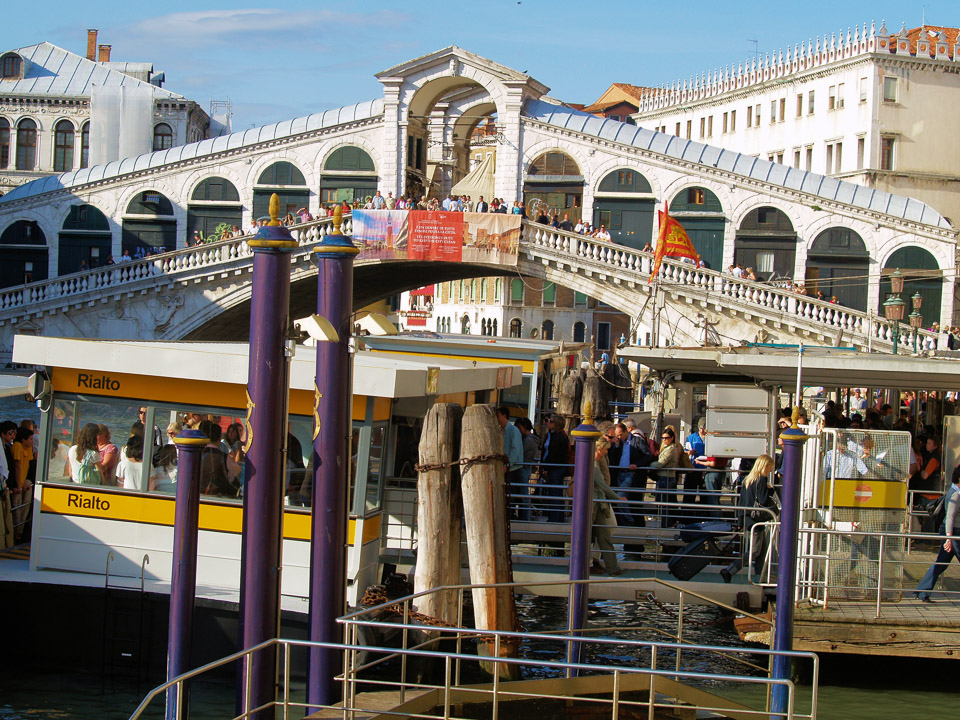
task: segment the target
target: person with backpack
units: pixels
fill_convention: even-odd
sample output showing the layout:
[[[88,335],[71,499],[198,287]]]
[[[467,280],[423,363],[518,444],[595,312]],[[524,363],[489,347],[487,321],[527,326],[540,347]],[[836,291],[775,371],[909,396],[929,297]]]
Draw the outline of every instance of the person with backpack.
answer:
[[[95,423],[86,423],[77,435],[76,444],[69,449],[67,463],[71,479],[75,483],[87,485],[99,485],[104,484],[103,467],[98,442],[99,426]]]
[[[960,464],[953,471],[950,485],[943,498],[944,518],[940,528],[940,534],[948,537],[940,547],[936,559],[918,585],[914,593],[914,597],[925,603],[933,603],[929,593],[935,586],[937,581],[950,564],[952,558],[957,557],[960,562],[960,550],[957,546],[960,541],[953,541],[949,536],[953,535],[956,522],[957,512],[960,507]]]

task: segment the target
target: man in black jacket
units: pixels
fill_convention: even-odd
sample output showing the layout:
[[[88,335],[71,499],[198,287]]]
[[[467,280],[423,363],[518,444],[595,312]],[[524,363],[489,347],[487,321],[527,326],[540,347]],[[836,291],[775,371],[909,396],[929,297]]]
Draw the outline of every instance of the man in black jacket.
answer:
[[[642,492],[630,490],[633,488],[642,489],[646,487],[648,474],[645,469],[655,459],[640,442],[631,442],[631,436],[624,423],[618,423],[614,428],[614,437],[608,455],[612,486],[625,501],[642,502]],[[618,522],[624,525],[641,526],[645,524],[642,512],[632,513],[628,505],[622,505],[617,508]]]
[[[545,422],[546,432],[540,461],[545,465],[540,472],[541,495],[545,498],[561,498],[565,489],[566,478],[571,471],[568,467],[570,451],[569,440],[563,429],[564,423],[562,418],[554,413],[546,417]],[[564,522],[563,500],[543,499],[543,506],[548,522]]]
[[[475,212],[480,213],[487,213],[489,209],[488,203],[484,199],[481,195],[475,207]]]

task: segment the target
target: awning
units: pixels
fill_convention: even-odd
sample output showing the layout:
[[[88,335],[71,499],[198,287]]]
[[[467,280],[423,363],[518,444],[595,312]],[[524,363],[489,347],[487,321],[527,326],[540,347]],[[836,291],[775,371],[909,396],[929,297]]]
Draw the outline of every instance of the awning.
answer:
[[[27,395],[27,388],[28,378],[24,376],[8,375],[0,375],[0,398],[19,396]]]
[[[487,155],[473,170],[452,188],[452,194],[459,196],[464,195],[471,197],[475,203],[481,196],[488,200],[494,196],[495,186],[495,165],[493,155]]]
[[[802,362],[802,384],[807,387],[850,387],[918,389],[923,390],[960,390],[960,359],[930,358],[814,348],[804,348]],[[798,349],[794,348],[702,348],[696,349],[627,347],[618,351],[618,357],[646,366],[658,372],[679,374],[682,381],[703,382],[753,382],[793,389],[797,378]]]

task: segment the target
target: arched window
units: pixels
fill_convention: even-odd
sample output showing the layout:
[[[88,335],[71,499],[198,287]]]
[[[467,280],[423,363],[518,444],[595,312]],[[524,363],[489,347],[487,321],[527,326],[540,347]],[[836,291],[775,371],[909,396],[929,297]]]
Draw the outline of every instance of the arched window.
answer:
[[[578,322],[574,324],[573,333],[573,341],[579,343],[585,342],[585,324],[582,322]]]
[[[529,169],[529,175],[568,176],[581,176],[581,172],[576,162],[570,157],[564,153],[560,152],[548,152],[539,156],[531,165]]]
[[[470,320],[468,315],[464,314],[461,318],[460,322],[461,326],[460,334],[470,334],[471,326]]]
[[[513,318],[510,323],[510,338],[518,338],[522,337],[522,321],[518,318]]]
[[[163,123],[159,123],[154,127],[153,144],[153,150],[158,151],[168,149],[173,146],[173,133],[170,125]]]
[[[523,305],[523,293],[524,287],[522,279],[516,277],[511,284],[511,290],[510,305]]]
[[[240,202],[239,193],[235,185],[227,179],[216,176],[205,178],[196,188],[191,195],[191,200],[200,201],[215,201]]]
[[[22,77],[22,60],[20,56],[15,53],[7,53],[0,60],[0,77],[5,78],[18,78]]]
[[[475,304],[477,293],[477,279],[471,280],[470,293],[470,302]]]
[[[542,324],[541,331],[542,339],[547,340],[553,340],[554,330],[554,324],[552,320],[544,320]]]
[[[491,333],[494,337],[498,336],[498,320],[494,317],[492,324],[492,333]]]
[[[494,303],[500,303],[502,294],[502,279],[498,277],[495,279],[494,292]]]
[[[0,169],[5,169],[9,166],[10,144],[10,122],[5,118],[0,118]]]
[[[55,124],[54,170],[58,172],[66,172],[73,169],[74,159],[74,148],[75,132],[74,127],[71,121],[64,119]]]
[[[25,118],[19,122],[17,129],[16,170],[32,170],[36,169],[37,124],[31,119]]]
[[[81,128],[81,149],[80,168],[87,168],[89,165],[90,135],[90,124],[89,121],[83,124]]]

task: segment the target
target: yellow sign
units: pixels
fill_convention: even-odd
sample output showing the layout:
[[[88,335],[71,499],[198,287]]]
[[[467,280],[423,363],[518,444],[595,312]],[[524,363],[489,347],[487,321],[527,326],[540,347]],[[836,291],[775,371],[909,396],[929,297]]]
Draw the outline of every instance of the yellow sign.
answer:
[[[868,479],[838,479],[833,482],[833,506],[838,507],[856,507],[886,509],[906,509],[907,484],[903,482]],[[831,482],[827,481],[822,484],[820,501],[822,506],[826,507],[830,505]]]
[[[151,495],[83,486],[74,488],[51,485],[43,485],[41,512],[60,515],[95,518],[124,522],[132,522],[173,527],[175,515],[175,497],[168,495]],[[199,529],[203,530],[238,534],[242,532],[243,507],[238,504],[215,503],[201,500],[199,511]],[[284,515],[284,539],[310,541],[311,519],[309,510],[285,510]],[[363,542],[368,542],[380,536],[380,515],[363,520]],[[350,519],[348,531],[348,543],[352,544],[356,530],[356,519]]]

